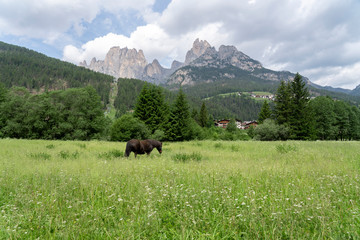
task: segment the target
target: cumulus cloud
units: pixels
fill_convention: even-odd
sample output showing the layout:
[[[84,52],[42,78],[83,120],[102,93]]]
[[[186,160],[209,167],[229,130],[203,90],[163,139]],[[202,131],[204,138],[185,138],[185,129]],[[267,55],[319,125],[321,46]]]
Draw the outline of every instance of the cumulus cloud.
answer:
[[[112,33],[103,36],[90,41],[78,48],[72,45],[67,45],[64,49],[63,60],[77,64],[85,59],[88,63],[93,57],[103,60],[109,49],[114,46],[134,48],[143,50],[148,62],[157,59],[166,67],[170,67],[172,60],[184,61],[186,51],[188,51],[192,46],[193,41],[198,37],[209,41],[218,42],[216,39],[217,34],[222,25],[218,23],[214,23],[206,26],[199,30],[187,33],[182,36],[178,37],[171,36],[156,24],[150,24],[138,27],[129,37]]]
[[[350,65],[327,67],[322,67],[310,69],[306,69],[303,73],[303,75],[311,75],[316,79],[315,83],[324,86],[341,87],[347,89],[353,89],[360,84],[360,76],[359,78],[360,70],[360,61]]]
[[[299,72],[319,84],[333,84],[337,86],[355,87],[360,81],[355,77],[360,75],[358,66],[360,51],[360,32],[358,27],[360,4],[359,0],[300,0],[296,1],[276,0],[210,0],[204,1],[182,0],[172,0],[164,11],[155,13],[152,9],[156,0],[88,0],[85,5],[81,0],[23,0],[20,5],[14,1],[0,0],[0,34],[8,34],[38,38],[49,43],[67,38],[73,38],[64,45],[63,59],[75,63],[85,60],[90,61],[92,57],[103,59],[110,47],[115,46],[142,49],[149,62],[156,58],[167,67],[173,59],[184,61],[185,54],[196,38],[203,39],[218,48],[221,44],[233,45],[251,57],[262,62],[265,67],[295,72]],[[109,18],[103,18],[103,29],[108,30],[95,36],[88,32],[95,29],[87,28],[100,15],[104,16],[104,13],[111,14]],[[141,26],[138,24],[128,32],[124,33],[123,27],[128,23],[123,16],[128,13],[142,20]],[[116,19],[125,23],[117,25],[120,29],[114,29]],[[70,28],[74,35],[65,36]],[[76,38],[76,36],[94,36],[91,38]]]
[[[85,30],[83,24],[92,22],[100,12],[105,11],[116,15],[123,10],[133,9],[141,13],[145,13],[154,4],[154,0],[134,0],[130,1],[124,0],[88,0],[85,2],[81,0],[24,0],[20,2],[16,1],[0,0],[0,35],[13,35],[39,39],[43,39],[44,41],[51,42],[65,34],[68,30],[73,28],[78,35],[82,35]]]

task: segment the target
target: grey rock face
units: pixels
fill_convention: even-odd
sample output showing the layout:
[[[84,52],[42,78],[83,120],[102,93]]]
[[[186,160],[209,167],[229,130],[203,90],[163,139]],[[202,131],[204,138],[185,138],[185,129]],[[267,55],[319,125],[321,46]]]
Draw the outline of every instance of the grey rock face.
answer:
[[[211,48],[211,45],[205,40],[198,41],[200,40],[198,39],[197,38],[193,44],[193,45],[192,49],[187,52],[184,65],[188,65],[193,61],[205,53],[205,51],[209,48]]]
[[[110,75],[116,78],[135,78],[151,82],[157,84],[162,82],[175,71],[184,64],[177,61],[173,62],[171,69],[167,69],[162,67],[156,58],[152,63],[148,64],[142,50],[137,51],[136,49],[132,49],[116,47],[112,47],[106,55],[105,60],[96,60],[96,58],[92,59],[89,65],[87,64],[85,60],[78,65],[88,68],[92,70]]]
[[[88,66],[85,60],[81,65],[90,69],[107,74],[108,74],[117,78],[121,77],[130,78],[137,78],[141,77],[144,69],[147,64],[145,57],[142,50],[137,51],[136,49],[132,49],[116,47],[112,47],[107,54],[104,60],[97,60],[93,58]]]
[[[78,65],[100,72],[114,76],[116,78],[135,78],[151,82],[157,84],[161,83],[193,85],[197,80],[191,67],[202,68],[224,69],[230,66],[235,67],[248,72],[252,76],[266,80],[275,81],[291,79],[292,75],[285,72],[279,72],[273,71],[263,68],[260,62],[256,61],[240,51],[234,46],[220,46],[218,51],[205,40],[196,39],[193,44],[192,48],[187,52],[184,64],[174,60],[170,69],[162,67],[156,58],[150,65],[147,61],[142,50],[124,48],[116,47],[112,47],[107,54],[104,60],[92,59],[88,66],[85,60]],[[227,73],[222,71],[220,75],[216,73],[205,81],[210,82],[220,78],[233,78],[236,76],[232,72]]]

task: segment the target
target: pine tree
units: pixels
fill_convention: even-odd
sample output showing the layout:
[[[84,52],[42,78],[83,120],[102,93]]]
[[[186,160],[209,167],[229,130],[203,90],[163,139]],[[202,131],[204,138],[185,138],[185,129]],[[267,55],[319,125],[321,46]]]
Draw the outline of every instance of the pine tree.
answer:
[[[320,96],[319,96],[309,102],[309,104],[314,116],[315,127],[316,137],[322,140],[329,140],[334,139],[335,135],[335,129],[334,125],[335,123],[334,102],[330,97]]]
[[[206,127],[208,124],[208,120],[209,118],[205,103],[203,102],[201,107],[199,119],[199,123],[201,127]]]
[[[162,129],[164,124],[166,120],[168,109],[165,103],[164,96],[160,88],[153,85],[145,84],[142,89],[139,96],[135,107],[134,116],[143,121],[146,125],[151,131],[153,133],[158,129]]]
[[[275,101],[275,106],[274,113],[276,122],[281,125],[282,124],[289,124],[290,122],[291,106],[290,108],[291,102],[291,92],[290,83],[286,83],[285,81],[281,81],[279,88],[277,90]]]
[[[186,97],[181,88],[174,103],[174,104],[171,109],[168,122],[165,128],[165,135],[168,140],[173,141],[181,141],[188,140],[191,138],[190,133],[190,126],[189,124],[190,120],[190,116],[188,103],[186,99]]]
[[[268,100],[265,100],[262,107],[260,112],[259,115],[258,120],[259,124],[261,124],[267,119],[271,117],[271,111],[270,106],[267,101]]]
[[[311,127],[312,121],[308,105],[309,99],[309,92],[307,88],[306,89],[306,84],[303,80],[302,76],[298,73],[294,76],[294,80],[291,82],[291,86],[290,115],[290,120],[289,118],[290,125],[290,137],[294,139],[302,140],[309,139],[313,133],[311,132],[312,126]]]
[[[236,122],[234,118],[232,118],[228,124],[226,128],[226,131],[229,132],[233,133],[237,131],[237,129]]]

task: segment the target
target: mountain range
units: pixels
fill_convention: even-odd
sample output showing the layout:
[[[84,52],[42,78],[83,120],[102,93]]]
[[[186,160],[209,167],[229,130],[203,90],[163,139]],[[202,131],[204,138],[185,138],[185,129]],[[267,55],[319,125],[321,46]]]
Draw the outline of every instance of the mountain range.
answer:
[[[231,66],[250,72],[254,76],[264,80],[278,81],[282,79],[287,80],[291,79],[295,75],[288,72],[278,72],[265,69],[260,63],[238,50],[233,46],[220,46],[218,51],[205,40],[196,39],[193,44],[192,48],[187,52],[184,63],[174,60],[170,68],[166,68],[162,67],[157,59],[154,59],[151,64],[147,62],[142,50],[114,47],[109,50],[104,60],[98,60],[94,57],[88,65],[85,60],[78,65],[92,70],[110,75],[116,78],[135,78],[151,82],[158,84],[163,83],[169,84],[180,83],[184,85],[188,84],[193,85],[195,80],[191,78],[191,73],[183,69],[185,66],[198,67],[205,67],[209,68],[213,67],[222,69]],[[224,77],[232,78],[235,75],[225,74]]]
[[[232,116],[242,120],[256,119],[257,115],[260,110],[262,102],[254,100],[244,94],[240,97],[234,93],[259,91],[275,93],[281,79],[288,80],[293,78],[294,74],[286,71],[279,72],[264,68],[259,61],[253,59],[231,46],[222,46],[217,50],[206,41],[201,41],[197,38],[192,47],[187,53],[184,62],[174,61],[171,68],[167,69],[162,67],[156,59],[150,65],[144,57],[144,53],[140,50],[115,47],[110,50],[105,60],[100,61],[93,59],[89,65],[96,66],[98,70],[108,74],[98,73],[82,67],[47,56],[25,48],[0,42],[0,85],[9,88],[16,86],[25,87],[33,94],[37,94],[49,91],[81,87],[92,85],[101,97],[104,106],[110,104],[110,96],[115,97],[127,93],[123,96],[135,95],[144,83],[144,81],[128,78],[138,78],[161,85],[168,96],[174,95],[171,90],[177,90],[181,84],[183,90],[187,95],[193,109],[200,107],[201,102],[205,102],[210,113],[216,118],[222,118]],[[355,105],[360,105],[360,87],[350,90],[338,88],[316,86],[305,78],[312,96],[326,95],[336,99],[347,101]],[[126,109],[122,106],[122,110],[130,110],[137,96],[132,96],[132,101],[126,98],[118,98],[125,103]],[[116,78],[117,85],[114,81],[114,76],[123,76],[124,73],[128,74],[126,78]],[[114,109],[119,110],[116,104]],[[87,66],[85,61],[82,66]]]
[[[229,46],[221,45],[217,50],[205,40],[196,39],[191,49],[186,54],[184,63],[174,60],[170,68],[166,68],[162,67],[156,58],[150,63],[148,63],[142,50],[114,47],[109,50],[104,60],[98,60],[94,57],[88,65],[85,60],[78,65],[92,70],[110,75],[116,78],[135,78],[157,84],[161,84],[171,89],[176,88],[181,85],[185,88],[190,88],[199,84],[226,82],[237,85],[245,80],[258,82],[267,85],[277,85],[281,79],[286,81],[294,79],[295,74],[288,71],[275,71],[266,68],[258,61],[253,59],[239,50],[234,46]],[[309,87],[316,91],[334,92],[354,96],[360,96],[360,85],[351,90],[327,86],[325,87],[312,83],[308,78],[304,77]]]

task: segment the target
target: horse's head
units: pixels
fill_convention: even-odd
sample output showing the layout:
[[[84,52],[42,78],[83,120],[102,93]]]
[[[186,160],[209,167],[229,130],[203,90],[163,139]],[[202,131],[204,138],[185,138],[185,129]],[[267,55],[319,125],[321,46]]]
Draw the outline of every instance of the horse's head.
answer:
[[[159,145],[156,147],[159,153],[161,154],[162,152],[162,144],[163,143],[159,142]]]

